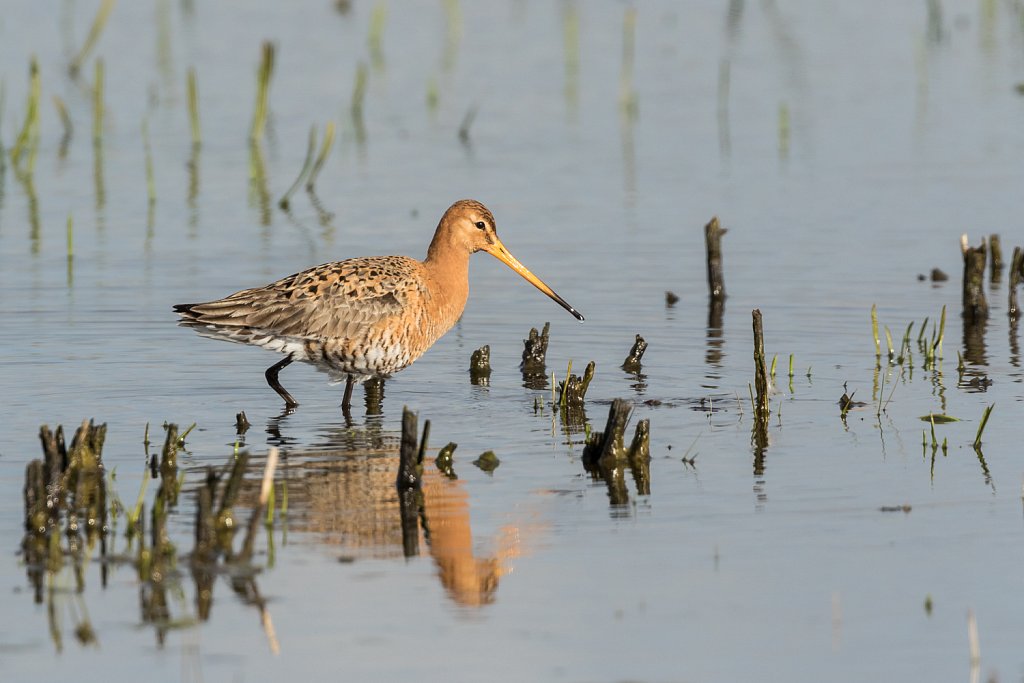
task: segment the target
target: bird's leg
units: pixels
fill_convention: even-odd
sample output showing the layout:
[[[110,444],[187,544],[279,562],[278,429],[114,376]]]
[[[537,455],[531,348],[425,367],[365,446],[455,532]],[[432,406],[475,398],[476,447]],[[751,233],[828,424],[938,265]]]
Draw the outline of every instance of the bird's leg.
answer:
[[[355,383],[354,379],[351,375],[347,375],[346,385],[341,408],[347,411],[351,406],[351,399]]]
[[[293,398],[287,390],[285,390],[278,380],[278,374],[280,370],[292,363],[294,358],[290,355],[266,370],[265,375],[267,381],[271,388],[273,388],[285,402],[288,409],[293,408],[299,405],[297,401]]]

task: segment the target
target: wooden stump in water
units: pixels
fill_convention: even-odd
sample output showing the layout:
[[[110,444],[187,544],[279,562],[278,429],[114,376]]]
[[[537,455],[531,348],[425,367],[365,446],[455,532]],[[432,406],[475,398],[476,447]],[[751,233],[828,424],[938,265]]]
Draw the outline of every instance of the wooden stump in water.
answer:
[[[710,301],[723,301],[726,297],[722,260],[721,239],[728,230],[721,227],[717,217],[713,217],[709,223],[704,227],[706,252],[707,272]]]
[[[1024,278],[1024,249],[1018,246],[1014,248],[1009,277],[1008,314],[1011,320],[1016,320],[1020,315],[1017,300],[1017,287]]]
[[[641,368],[641,360],[649,344],[638,334],[635,337],[635,341],[628,355],[624,361],[621,367],[628,372],[639,372]]]
[[[770,414],[768,372],[766,365],[764,348],[762,315],[759,309],[752,310],[754,345],[753,353],[755,368],[755,387],[756,393],[754,410],[755,414],[755,426],[767,426]]]
[[[584,447],[582,458],[584,466],[595,478],[601,477],[607,485],[611,504],[618,505],[628,503],[628,494],[623,473],[627,466],[631,468],[638,495],[650,494],[649,447],[649,420],[643,420],[638,423],[632,443],[627,449],[624,444],[624,432],[632,410],[630,403],[623,399],[615,399],[611,404],[604,432],[593,432]]]
[[[477,385],[485,386],[489,384],[489,379],[492,371],[490,364],[490,350],[488,344],[472,352],[470,362],[470,379],[472,384]]]
[[[574,374],[570,374],[567,379],[559,383],[559,406],[563,408],[578,408],[583,406],[587,389],[595,374],[595,362],[591,361],[586,368],[582,378]]]
[[[997,233],[989,235],[990,275],[990,282],[995,283],[1000,282],[1003,265],[1000,237]]]
[[[967,235],[961,237],[961,247],[964,263],[962,294],[963,318],[969,322],[977,322],[988,318],[988,307],[984,292],[984,279],[986,260],[986,244],[983,237],[981,247],[969,247]]]
[[[421,452],[418,445],[417,415],[404,406],[403,410],[402,433],[400,450],[399,467],[396,480],[396,485],[400,492],[410,488],[420,488],[422,471]]]
[[[538,333],[537,328],[531,328],[528,339],[524,340],[524,349],[522,357],[521,369],[524,375],[546,375],[546,352],[548,347],[550,323],[545,322],[542,332]]]

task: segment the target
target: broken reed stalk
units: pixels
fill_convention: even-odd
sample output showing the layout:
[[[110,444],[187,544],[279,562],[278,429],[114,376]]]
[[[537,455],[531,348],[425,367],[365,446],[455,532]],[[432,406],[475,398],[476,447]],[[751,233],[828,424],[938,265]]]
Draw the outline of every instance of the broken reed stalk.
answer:
[[[991,234],[989,237],[989,248],[990,282],[996,283],[1000,282],[1004,263],[1002,257],[1001,243],[999,234]]]
[[[193,146],[197,147],[201,145],[201,131],[198,104],[198,91],[196,71],[194,67],[189,67],[187,74],[187,101],[191,138]]]
[[[641,360],[649,345],[638,333],[635,337],[635,341],[621,367],[625,371],[635,373],[641,371]]]
[[[964,264],[962,291],[963,318],[970,323],[979,322],[988,318],[988,307],[984,292],[984,280],[986,260],[986,243],[984,237],[980,247],[970,247],[968,241],[967,234],[961,236],[961,248]]]
[[[707,275],[710,301],[724,301],[726,294],[723,269],[721,245],[721,238],[728,230],[721,227],[717,216],[711,219],[704,228],[706,253]]]
[[[10,152],[12,162],[17,165],[23,153],[37,141],[39,132],[39,101],[41,90],[40,76],[37,59],[33,56],[30,61],[29,71],[30,77],[29,93],[27,98],[25,119],[13,146]]]
[[[975,449],[979,448],[981,444],[982,435],[995,404],[993,403],[985,408],[983,412],[973,445]]]
[[[761,426],[766,426],[770,416],[769,393],[769,387],[764,348],[762,315],[759,309],[753,309],[752,314],[754,345],[755,382],[756,400],[754,405],[755,423]]]
[[[250,140],[256,141],[262,138],[264,132],[268,109],[269,88],[275,60],[275,45],[269,41],[264,41],[261,46],[261,58],[257,73],[257,92],[253,119],[250,134]]]
[[[396,479],[396,486],[400,492],[410,489],[417,489],[421,488],[422,463],[419,459],[420,451],[417,445],[417,415],[411,411],[407,407],[403,407],[402,426],[402,432],[398,473]]]
[[[103,0],[94,19],[86,38],[81,48],[69,65],[69,72],[72,77],[76,77],[82,65],[94,47],[104,27],[115,4],[115,0]]]
[[[103,101],[104,79],[104,63],[102,58],[97,58],[95,64],[95,70],[93,94],[93,138],[94,144],[99,145],[102,141],[103,119]]]
[[[309,173],[314,161],[314,155],[316,147],[317,133],[315,123],[310,128],[307,147],[307,151],[303,165],[297,178],[281,198],[278,203],[279,207],[283,210],[287,211],[290,204],[290,197],[303,181]]]
[[[1012,320],[1016,320],[1020,314],[1017,299],[1017,287],[1024,278],[1024,249],[1017,245],[1014,250],[1010,268],[1009,281],[1008,308],[1008,315]]]

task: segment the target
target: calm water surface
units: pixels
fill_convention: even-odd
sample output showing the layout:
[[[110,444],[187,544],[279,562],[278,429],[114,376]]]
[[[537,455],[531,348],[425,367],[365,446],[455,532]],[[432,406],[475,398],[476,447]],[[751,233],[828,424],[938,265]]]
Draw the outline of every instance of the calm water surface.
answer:
[[[1024,534],[1019,425],[1024,393],[1017,328],[1006,320],[1006,279],[990,289],[991,319],[969,344],[959,316],[960,234],[1001,233],[1006,260],[1024,238],[1020,225],[1024,97],[1024,10],[1015,3],[687,3],[385,2],[217,3],[156,1],[118,4],[78,80],[66,75],[99,3],[11,3],[0,18],[0,140],[9,152],[22,124],[31,56],[39,59],[42,90],[39,144],[30,181],[8,161],[0,177],[0,548],[0,670],[3,680],[273,680],[344,675],[353,679],[639,681],[1020,679],[1024,674]],[[471,300],[459,325],[416,364],[386,383],[382,414],[341,419],[341,389],[311,368],[291,366],[281,380],[303,405],[288,416],[261,374],[275,358],[263,351],[208,341],[175,326],[171,304],[215,298],[329,260],[383,252],[422,256],[441,212],[461,196],[487,202],[508,248],[588,318],[582,326],[491,258],[474,258]],[[74,426],[89,416],[109,426],[104,459],[122,499],[133,502],[144,470],[143,430],[160,442],[163,421],[197,425],[182,456],[186,489],[170,523],[182,573],[170,580],[170,623],[143,622],[138,576],[131,564],[111,564],[105,589],[94,551],[79,594],[70,567],[52,574],[37,605],[21,556],[23,470],[39,453],[39,424]],[[257,544],[259,601],[238,597],[227,576],[215,582],[211,617],[197,626],[196,588],[187,569],[195,501],[204,466],[228,462],[241,409],[254,425],[244,437],[258,476],[268,445],[282,446],[290,510]],[[551,320],[548,372],[598,364],[585,411],[590,427],[602,430],[611,399],[627,397],[651,424],[651,492],[616,506],[581,465],[583,433],[552,416],[550,389],[525,388],[518,367],[524,336]],[[456,442],[456,482],[427,471],[425,512],[433,533],[405,560],[393,482],[402,405],[432,422],[431,447]],[[949,311],[939,368],[876,367],[869,312],[873,303],[898,342],[908,323]],[[768,448],[752,447],[748,383],[752,382],[750,310],[764,312],[767,354],[780,358]],[[275,206],[302,166],[309,126],[337,125],[337,141],[316,185],[320,208],[300,189],[288,215]],[[708,325],[702,227],[714,214],[725,224],[726,307],[721,324]],[[247,142],[261,40],[277,44],[267,135],[255,157]],[[198,70],[203,144],[192,150],[184,98],[188,67]],[[91,140],[93,63],[98,54],[106,66],[102,145]],[[933,411],[963,419],[935,428],[948,453],[922,448],[922,416]],[[468,355],[488,343],[494,371],[486,388],[469,383]],[[637,332],[650,343],[640,377],[618,369]],[[361,123],[349,113],[359,63],[369,74]],[[64,154],[53,95],[65,101],[75,130]],[[149,128],[156,202],[148,205],[142,122]],[[967,611],[976,614],[982,659],[971,671]],[[971,447],[983,408],[994,402],[981,459]],[[843,385],[868,405],[839,419]],[[502,459],[493,475],[470,464],[485,449]],[[916,281],[934,266],[952,275],[943,285]],[[74,259],[68,264],[65,224],[74,219]],[[97,643],[83,646],[74,631],[90,623]],[[470,110],[477,112],[464,143],[457,132]],[[124,553],[123,524],[110,543]]]

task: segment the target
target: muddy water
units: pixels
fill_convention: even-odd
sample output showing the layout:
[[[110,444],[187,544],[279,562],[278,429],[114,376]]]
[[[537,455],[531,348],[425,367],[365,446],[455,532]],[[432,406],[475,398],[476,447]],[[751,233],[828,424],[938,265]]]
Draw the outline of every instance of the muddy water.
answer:
[[[1002,233],[1005,258],[1020,243],[1022,40],[1020,12],[1007,4],[819,7],[817,3],[642,3],[633,16],[621,3],[357,3],[344,13],[329,2],[218,4],[119,2],[97,46],[106,68],[102,143],[91,140],[93,58],[74,81],[65,67],[84,39],[96,5],[18,3],[0,17],[1,140],[9,151],[22,124],[30,56],[39,57],[42,91],[39,145],[30,182],[8,161],[0,182],[0,416],[0,544],[10,552],[0,567],[0,667],[6,680],[102,679],[269,680],[285,675],[476,680],[816,680],[1012,678],[1020,674],[1022,522],[1018,425],[1023,394],[1018,330],[1006,318],[1007,277],[991,288],[989,324],[965,331],[959,316],[960,234]],[[459,325],[415,365],[388,382],[379,414],[367,415],[358,394],[351,424],[339,414],[340,390],[311,368],[291,366],[281,380],[303,405],[288,416],[261,376],[274,356],[200,338],[174,325],[170,304],[216,297],[332,259],[379,253],[422,255],[439,214],[464,195],[487,202],[508,248],[588,318],[580,325],[487,255],[474,257],[471,300]],[[198,423],[181,457],[185,492],[169,523],[182,570],[171,577],[170,620],[155,624],[142,619],[138,576],[131,564],[110,564],[105,588],[95,550],[85,565],[81,593],[69,566],[45,578],[39,605],[20,558],[23,477],[42,423],[74,425],[87,416],[110,425],[103,456],[122,499],[133,502],[144,470],[144,425]],[[240,442],[254,453],[254,479],[271,444],[285,451],[278,485],[289,494],[288,514],[257,542],[259,605],[218,578],[209,619],[200,623],[188,562],[195,498],[205,467],[226,464],[236,443],[235,414],[244,409],[253,426]],[[548,372],[598,363],[583,421],[601,430],[612,398],[632,399],[635,419],[651,420],[651,493],[617,506],[583,468],[581,419],[566,427],[550,407],[550,389],[525,388],[518,366],[524,336],[547,320],[552,322]],[[403,404],[432,422],[431,450],[456,441],[454,481],[428,466],[419,554],[406,560],[393,479]],[[751,309],[764,312],[767,354],[779,358],[767,448],[751,445]],[[300,189],[287,215],[275,206],[302,166],[309,126],[338,125],[337,141],[317,183],[318,205]],[[727,301],[722,319],[708,321],[701,226],[714,214],[723,223]],[[247,141],[262,39],[277,44],[267,137],[254,154]],[[877,369],[869,313],[872,303],[897,341],[913,320],[913,360]],[[948,311],[941,361],[927,370],[915,339],[926,316],[928,340],[943,305]],[[196,152],[189,141],[184,74],[198,72],[203,144]],[[469,354],[488,343],[494,371],[487,387],[469,382]],[[618,369],[637,332],[651,343],[639,375]],[[928,412],[962,418],[935,428],[947,450],[921,446]],[[358,65],[369,74],[361,122],[349,114]],[[53,94],[65,101],[75,129],[64,154]],[[142,122],[149,131],[156,202],[148,205]],[[982,659],[971,671],[967,611],[976,615]],[[971,446],[982,410],[994,402],[980,455]],[[470,464],[487,449],[502,462],[490,475]],[[866,406],[839,417],[844,387]],[[952,275],[946,283],[918,282],[933,266]],[[67,216],[74,220],[74,258],[67,261]],[[95,632],[95,646],[75,639],[84,622]],[[464,142],[457,133],[470,110],[477,111]],[[122,524],[110,554],[125,552]]]

